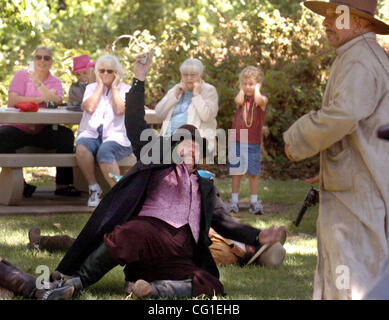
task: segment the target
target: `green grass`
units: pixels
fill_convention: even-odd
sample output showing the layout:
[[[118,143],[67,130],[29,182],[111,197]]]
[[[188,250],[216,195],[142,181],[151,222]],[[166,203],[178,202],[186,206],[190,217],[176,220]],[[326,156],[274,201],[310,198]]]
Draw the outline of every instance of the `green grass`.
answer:
[[[227,296],[221,299],[311,299],[313,290],[313,279],[317,253],[316,249],[315,226],[317,214],[317,206],[308,210],[298,229],[292,223],[296,216],[309,186],[300,181],[294,180],[287,181],[260,181],[258,194],[265,204],[265,208],[278,208],[277,212],[269,212],[262,216],[254,216],[242,209],[237,216],[242,222],[260,228],[264,228],[274,225],[278,226],[285,225],[288,233],[288,238],[285,244],[287,255],[283,264],[277,269],[254,266],[244,267],[230,266],[220,267],[221,280],[224,285]],[[29,216],[0,217],[0,256],[33,275],[38,265],[46,265],[53,271],[62,257],[64,253],[33,252],[26,249],[28,241],[27,231],[34,225],[39,225],[44,235],[67,234],[75,238],[89,218],[89,214],[73,214],[69,215]],[[122,289],[124,283],[123,268],[119,266],[112,270],[100,281],[83,292],[81,296],[75,299],[125,299]],[[228,200],[230,195],[230,178],[216,180],[216,184],[224,199]],[[248,180],[243,178],[240,195],[240,201],[249,201]],[[54,227],[54,223],[59,223],[61,228]]]

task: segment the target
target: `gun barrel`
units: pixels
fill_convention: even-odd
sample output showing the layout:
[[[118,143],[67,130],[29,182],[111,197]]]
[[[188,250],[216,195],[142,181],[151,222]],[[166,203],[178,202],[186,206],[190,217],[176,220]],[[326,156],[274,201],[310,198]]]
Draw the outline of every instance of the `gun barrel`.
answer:
[[[293,221],[293,223],[297,228],[301,222],[306,211],[307,210],[307,206],[305,205],[303,205],[299,212],[297,217],[295,221]]]

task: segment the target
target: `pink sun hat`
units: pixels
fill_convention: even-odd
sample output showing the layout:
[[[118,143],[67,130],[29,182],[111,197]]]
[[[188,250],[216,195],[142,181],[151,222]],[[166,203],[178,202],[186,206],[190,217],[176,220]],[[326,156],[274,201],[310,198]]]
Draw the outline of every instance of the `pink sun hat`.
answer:
[[[87,54],[86,54],[84,55],[83,55],[73,58],[73,69],[69,67],[69,68],[72,73],[79,72],[86,70],[91,67],[94,67],[96,63],[97,62],[92,62]]]

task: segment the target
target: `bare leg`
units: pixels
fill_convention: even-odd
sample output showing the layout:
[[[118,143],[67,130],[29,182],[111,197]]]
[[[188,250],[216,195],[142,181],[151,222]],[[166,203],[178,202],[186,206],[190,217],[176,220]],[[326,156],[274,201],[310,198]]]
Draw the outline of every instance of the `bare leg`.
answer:
[[[101,162],[99,165],[105,179],[110,186],[112,188],[115,184],[114,180],[109,176],[109,173],[111,173],[115,175],[120,175],[120,169],[118,164],[115,160],[112,164],[105,162]]]
[[[243,175],[232,175],[232,193],[239,193],[241,180],[242,176]]]
[[[252,195],[257,195],[258,191],[258,176],[254,175],[248,175],[250,191],[251,196]]]
[[[84,146],[82,144],[78,144],[76,148],[76,159],[77,163],[89,185],[93,185],[97,183],[95,173],[95,160],[92,153]]]
[[[260,215],[264,213],[263,204],[262,206],[262,201],[258,201],[258,176],[254,175],[248,175],[250,188],[250,195],[251,193],[250,200],[250,205],[249,212],[251,213],[258,214]]]

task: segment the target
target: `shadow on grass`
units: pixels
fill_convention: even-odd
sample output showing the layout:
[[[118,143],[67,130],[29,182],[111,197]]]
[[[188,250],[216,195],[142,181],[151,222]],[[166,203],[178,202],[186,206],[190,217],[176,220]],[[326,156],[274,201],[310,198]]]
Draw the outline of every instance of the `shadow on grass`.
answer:
[[[242,212],[238,215],[232,215],[239,219],[241,223],[248,224],[254,227],[261,229],[267,228],[272,225],[279,226],[285,226],[287,231],[287,235],[302,233],[313,235],[317,234],[316,233],[316,223],[318,212],[318,207],[310,208],[307,210],[305,215],[300,225],[297,227],[292,223],[296,219],[299,207],[295,205],[288,210],[280,213],[273,213],[259,216],[251,214],[245,211]]]
[[[316,255],[310,254],[288,254],[283,264],[278,268],[268,268],[257,266],[249,266],[245,267],[233,266],[220,267],[221,282],[223,283],[227,295],[224,299],[235,299],[239,300],[244,299],[254,300],[285,299],[289,300],[302,299],[311,299],[313,288],[313,283],[314,271],[316,263]],[[0,245],[1,256],[19,268],[35,276],[40,275],[35,273],[37,266],[42,265],[48,266],[50,271],[54,270],[62,258],[64,253],[59,253],[51,254],[46,251],[29,251],[23,245],[16,246]],[[84,290],[82,294],[74,299],[81,300],[112,299],[119,300],[125,299],[123,288],[125,281],[123,267],[117,266],[102,278],[99,282]]]
[[[230,266],[220,268],[221,280],[225,287],[226,299],[311,299],[313,290],[313,280],[316,261],[316,255],[310,253],[304,254],[300,252],[288,254],[282,266],[277,269],[266,268],[255,266],[244,267]],[[36,276],[35,270],[38,265],[47,265],[52,272],[64,256],[64,252],[50,254],[46,251],[34,252],[27,250],[28,236],[28,231],[32,226],[37,225],[41,228],[43,235],[67,234],[73,237],[77,236],[89,218],[91,214],[71,214],[73,215],[34,216],[0,217],[0,256],[24,270]],[[298,233],[305,233],[314,234],[317,214],[317,207],[308,210],[298,229],[291,223],[295,219],[307,189],[306,184],[296,181],[266,181],[260,184],[261,188],[259,192],[260,199],[266,204],[274,203],[287,204],[289,207],[279,213],[270,213],[263,216],[255,216],[242,211],[242,222],[262,229],[271,225],[286,225],[288,234],[296,235],[296,239],[287,240],[287,244],[291,246],[290,250],[311,250],[316,246],[312,237],[307,239]],[[117,267],[97,283],[84,291],[81,297],[74,299],[124,299],[123,287],[124,283],[124,275],[121,267]],[[230,189],[230,180],[218,181],[224,197],[228,200]],[[242,198],[249,198],[249,193],[246,184]],[[56,228],[52,223],[61,223],[61,229]]]
[[[316,255],[292,254],[287,256],[283,264],[278,268],[268,268],[257,266],[240,267],[236,266],[228,266],[220,268],[221,274],[221,279],[225,287],[225,290],[228,295],[227,299],[256,299],[296,300],[307,300],[312,298],[314,272],[316,261]]]
[[[62,258],[64,256],[65,252],[50,253],[46,251],[28,250],[27,247],[27,241],[25,245],[16,245],[0,244],[0,257],[8,261],[17,267],[35,276],[41,275],[34,272],[38,266],[47,266],[50,271],[54,271],[56,267]]]
[[[28,231],[32,226],[36,225],[40,227],[43,235],[46,233],[55,234],[61,234],[65,232],[76,233],[76,235],[79,233],[90,217],[90,214],[68,214],[64,215],[21,216],[9,217],[0,217],[0,236],[4,231],[4,236],[8,236],[12,233],[19,233],[23,232],[28,240]],[[55,223],[60,223],[61,227],[59,229],[53,225]]]

